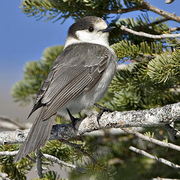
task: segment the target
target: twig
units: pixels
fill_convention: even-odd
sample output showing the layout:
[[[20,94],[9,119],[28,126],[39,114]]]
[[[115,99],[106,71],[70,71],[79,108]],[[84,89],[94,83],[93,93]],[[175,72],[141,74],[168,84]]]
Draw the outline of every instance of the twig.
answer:
[[[166,18],[173,20],[177,22],[180,22],[180,17],[174,14],[175,13],[170,13],[156,7],[152,5],[145,1],[141,1],[136,3],[138,4],[138,5],[143,8],[149,10],[158,14]]]
[[[180,170],[180,166],[169,161],[165,159],[161,158],[159,158],[148,153],[142,150],[136,148],[132,146],[130,146],[129,149],[135,152],[143,155],[150,158],[162,163],[167,165],[178,170]]]
[[[51,161],[59,164],[62,165],[75,169],[81,172],[84,172],[84,169],[72,164],[70,164],[59,159],[58,158],[48,154],[43,154],[43,157]]]
[[[89,157],[91,161],[95,164],[97,163],[95,159],[90,155],[86,152],[85,151],[85,150],[80,147],[82,146],[74,143],[72,143],[66,140],[62,139],[60,141],[76,149],[84,154],[84,156],[85,156]]]
[[[138,32],[128,28],[123,25],[119,28],[122,30],[138,36],[139,36],[155,39],[159,39],[172,38],[176,38],[180,37],[180,34],[168,34],[154,35],[143,32]]]
[[[0,154],[0,156],[13,156],[17,154],[19,152],[17,151],[1,151]]]
[[[82,120],[76,121],[75,125],[75,129],[71,124],[60,124],[54,125],[51,131],[50,138],[50,140],[67,139],[80,136],[88,132],[92,132],[99,129],[119,128],[132,127],[144,127],[163,126],[166,124],[170,124],[171,122],[175,122],[180,121],[180,103],[174,103],[176,104],[171,104],[153,109],[148,110],[132,111],[115,112],[109,113],[105,112],[100,119],[98,125],[97,118],[97,113],[89,116]],[[10,131],[1,132],[0,135],[0,144],[4,144],[7,143],[11,144],[18,143],[23,143],[28,134],[29,130],[25,130],[21,131],[14,131],[10,132]]]
[[[138,132],[134,131],[131,130],[126,128],[123,128],[121,129],[128,133],[132,134],[142,139],[158,145],[164,147],[170,148],[175,150],[180,151],[180,146],[175,145],[171,143],[164,142],[150,137],[144,135]]]
[[[173,0],[166,0],[165,2],[166,4],[170,4],[175,1]]]
[[[105,14],[106,13],[121,14],[130,12],[140,10],[149,10],[162,16],[166,18],[167,19],[173,20],[177,22],[180,22],[180,17],[174,14],[175,13],[170,13],[161,9],[158,8],[152,5],[145,1],[139,1],[141,2],[136,2],[137,6],[125,9],[111,10],[105,10]],[[173,1],[171,0],[166,0],[169,1]]]
[[[15,130],[19,128],[19,129],[23,129],[30,128],[31,126],[30,124],[32,123],[28,123],[22,124],[21,122],[21,124],[17,122],[11,118],[10,118],[6,116],[0,115],[0,127],[3,128],[9,129],[11,130]]]
[[[37,172],[40,179],[44,178],[43,177],[43,172],[42,174],[43,169],[42,168],[42,156],[43,156],[40,149],[36,151],[36,158],[37,156],[36,161]]]
[[[180,27],[172,27],[174,28],[170,28],[169,31],[170,32],[176,31],[180,31]]]

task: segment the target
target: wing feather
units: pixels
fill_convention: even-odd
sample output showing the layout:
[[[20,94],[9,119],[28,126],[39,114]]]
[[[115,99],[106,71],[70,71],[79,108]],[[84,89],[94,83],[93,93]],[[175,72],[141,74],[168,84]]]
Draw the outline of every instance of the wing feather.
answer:
[[[102,73],[106,68],[110,58],[111,54],[108,49],[104,46],[86,43],[81,44],[75,44],[67,47],[60,55],[56,60],[53,67],[51,71],[47,77],[40,91],[33,109],[32,112],[41,106],[46,104],[46,110],[44,113],[42,120],[46,120],[53,115],[62,107],[82,93],[83,91],[86,92],[89,90],[98,82],[102,75]]]

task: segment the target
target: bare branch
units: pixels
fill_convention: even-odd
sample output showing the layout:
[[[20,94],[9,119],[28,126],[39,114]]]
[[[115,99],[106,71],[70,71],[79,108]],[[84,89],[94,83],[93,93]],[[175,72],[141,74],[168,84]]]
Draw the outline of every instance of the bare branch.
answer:
[[[132,146],[130,146],[129,149],[135,152],[143,155],[150,158],[162,163],[167,165],[178,170],[180,170],[180,166],[169,161],[165,159],[161,158],[159,158],[148,153],[142,150],[136,148]]]
[[[13,156],[17,154],[19,152],[17,151],[1,151],[0,154],[0,156]]]
[[[131,127],[144,127],[163,126],[166,124],[170,124],[171,122],[175,122],[180,121],[180,103],[174,103],[176,104],[171,104],[153,109],[148,110],[132,111],[116,112],[108,113],[104,113],[99,121],[99,124],[97,121],[97,113],[89,116],[82,120],[76,121],[75,125],[75,129],[72,124],[60,124],[54,125],[51,131],[50,140],[61,139],[67,139],[75,137],[80,136],[88,132],[91,132],[100,129],[118,128]],[[4,144],[7,143],[11,144],[18,143],[23,143],[25,139],[27,136],[29,130],[17,130],[19,131],[15,131],[9,132],[10,131],[1,132],[0,135],[0,144]]]
[[[66,166],[71,168],[76,169],[82,172],[84,171],[84,169],[79,167],[65,162],[61,160],[54,156],[47,154],[43,154],[43,157],[55,163],[59,163],[58,164]]]
[[[158,8],[145,1],[138,2],[139,6],[144,8],[142,9],[146,9],[156,13],[166,18],[173,20],[177,22],[180,22],[180,17],[174,14],[175,13],[170,13],[161,9]]]
[[[26,129],[31,127],[31,123],[22,123],[24,124],[16,122],[15,120],[6,116],[4,116],[0,115],[0,126],[1,128],[5,128],[11,130],[16,130],[17,128],[22,129]]]
[[[175,145],[171,143],[164,142],[150,137],[144,135],[138,132],[136,132],[126,128],[123,128],[121,129],[128,133],[132,134],[142,139],[158,145],[164,147],[170,148],[175,150],[180,151],[180,146]]]
[[[166,0],[165,2],[166,4],[170,4],[175,1],[173,0]]]
[[[137,6],[125,9],[111,10],[105,10],[105,13],[121,14],[122,14],[135,11],[140,10],[149,10],[162,16],[166,18],[166,19],[173,20],[177,22],[180,22],[180,17],[174,14],[175,13],[170,13],[161,9],[158,8],[152,5],[148,2],[144,1],[139,1],[141,2],[137,2]],[[168,2],[173,2],[173,0],[165,0]]]
[[[174,28],[170,28],[169,31],[169,32],[180,31],[180,27],[172,27]]]
[[[180,34],[168,34],[154,35],[143,32],[138,32],[128,28],[123,25],[119,28],[122,30],[138,36],[139,36],[155,39],[159,39],[172,38],[176,38],[180,37]]]

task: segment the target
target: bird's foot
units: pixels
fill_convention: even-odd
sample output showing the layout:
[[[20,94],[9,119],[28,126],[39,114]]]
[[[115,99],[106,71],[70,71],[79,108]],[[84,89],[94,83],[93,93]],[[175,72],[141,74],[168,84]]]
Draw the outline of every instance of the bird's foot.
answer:
[[[110,109],[102,106],[96,103],[94,103],[95,106],[100,109],[100,111],[97,116],[97,121],[100,126],[99,121],[101,117],[104,112],[112,112],[114,111]]]

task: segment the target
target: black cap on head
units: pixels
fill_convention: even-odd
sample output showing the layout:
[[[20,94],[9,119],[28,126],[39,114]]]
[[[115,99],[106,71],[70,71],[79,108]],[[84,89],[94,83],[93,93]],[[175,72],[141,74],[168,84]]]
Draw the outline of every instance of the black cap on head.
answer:
[[[71,37],[77,38],[75,32],[79,30],[83,30],[88,29],[91,27],[94,27],[94,24],[104,20],[101,19],[101,18],[94,16],[87,16],[83,18],[76,21],[75,23],[71,25],[68,32],[68,36],[73,36]]]

